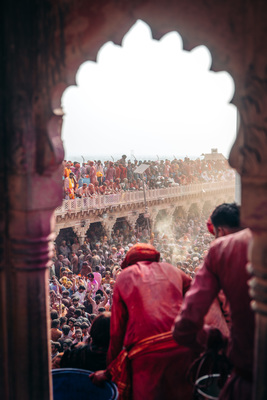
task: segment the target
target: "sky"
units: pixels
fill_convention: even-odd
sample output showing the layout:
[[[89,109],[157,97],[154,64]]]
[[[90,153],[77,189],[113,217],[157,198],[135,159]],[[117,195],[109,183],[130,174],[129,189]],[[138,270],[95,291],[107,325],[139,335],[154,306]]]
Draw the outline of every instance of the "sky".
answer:
[[[100,50],[96,62],[89,61],[82,64],[77,72],[76,79],[76,86],[71,86],[63,93],[62,104],[64,115],[62,135],[65,149],[65,158],[74,161],[82,161],[82,156],[87,160],[95,159],[110,160],[126,154],[128,158],[147,159],[181,158],[186,156],[195,158],[216,148],[227,157],[236,136],[236,107],[229,103],[233,97],[234,85],[232,77],[225,71],[216,73],[209,70],[212,62],[209,50],[204,46],[199,46],[189,52],[182,50],[182,37],[176,32],[167,33],[160,41],[153,40],[149,26],[139,19],[124,37],[121,47],[108,41]]]

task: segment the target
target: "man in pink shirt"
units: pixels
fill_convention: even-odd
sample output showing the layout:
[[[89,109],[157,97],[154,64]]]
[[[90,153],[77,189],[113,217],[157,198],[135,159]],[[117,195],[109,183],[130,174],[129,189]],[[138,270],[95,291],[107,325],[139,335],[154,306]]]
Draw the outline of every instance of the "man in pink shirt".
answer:
[[[232,374],[226,383],[220,395],[219,400],[252,400],[252,378],[253,356],[254,330],[255,323],[254,314],[250,306],[251,299],[248,293],[248,281],[250,277],[247,271],[246,266],[248,261],[247,256],[248,246],[252,238],[250,229],[244,229],[239,232],[219,238],[213,242],[202,267],[196,275],[193,283],[186,296],[180,312],[175,321],[173,329],[173,337],[179,344],[200,350],[204,350],[209,334],[209,330],[203,323],[204,317],[213,301],[221,289],[229,301],[232,321],[229,345],[229,357],[234,367]]]

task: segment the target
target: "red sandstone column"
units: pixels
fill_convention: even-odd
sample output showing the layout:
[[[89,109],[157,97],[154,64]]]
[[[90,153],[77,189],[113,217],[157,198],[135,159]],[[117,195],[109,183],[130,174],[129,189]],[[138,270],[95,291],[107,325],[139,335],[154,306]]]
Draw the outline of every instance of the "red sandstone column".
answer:
[[[244,226],[248,226],[252,230],[253,238],[249,252],[249,258],[251,263],[249,267],[253,276],[250,282],[250,293],[253,299],[251,305],[255,312],[256,322],[255,336],[254,375],[254,387],[253,400],[267,400],[267,394],[267,274],[267,158],[266,123],[267,119],[265,103],[264,99],[267,94],[265,82],[256,73],[256,71],[249,71],[247,78],[247,84],[243,94],[242,101],[239,106],[240,116],[240,130],[236,141],[231,151],[230,160],[232,166],[235,167],[241,176],[242,189],[241,212],[241,219]],[[257,103],[257,107],[253,106]]]
[[[253,277],[250,282],[250,293],[254,299],[252,303],[252,307],[256,313],[255,351],[255,358],[256,362],[254,368],[254,398],[262,400],[267,398],[267,386],[262,382],[265,382],[267,374],[267,346],[266,342],[267,334],[267,256],[267,231],[254,231],[253,241],[250,255],[252,264],[250,268],[254,276]]]
[[[50,369],[50,343],[49,339],[50,317],[48,298],[49,269],[55,220],[54,215],[54,209],[62,203],[62,178],[61,163],[63,156],[63,147],[59,136],[55,149],[53,141],[49,144],[41,139],[44,158],[36,158],[39,138],[49,135],[45,129],[36,132],[36,136],[26,130],[22,131],[23,140],[28,141],[28,146],[21,146],[15,154],[6,152],[5,156],[11,164],[6,170],[4,181],[6,185],[2,191],[0,227],[3,234],[2,253],[0,244],[0,292],[0,399],[11,400],[31,399],[46,400],[52,399],[52,385]],[[60,117],[52,117],[58,129],[53,133],[56,138],[60,133]],[[31,126],[29,122],[22,118],[19,123],[22,127]]]

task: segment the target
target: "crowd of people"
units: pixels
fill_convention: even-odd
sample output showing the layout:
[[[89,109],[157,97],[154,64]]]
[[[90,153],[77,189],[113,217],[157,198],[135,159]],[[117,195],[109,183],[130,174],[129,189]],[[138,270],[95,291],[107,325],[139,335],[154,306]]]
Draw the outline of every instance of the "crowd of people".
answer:
[[[161,254],[161,260],[174,265],[186,273],[191,280],[194,276],[196,267],[201,263],[207,251],[212,238],[206,227],[205,221],[206,217],[193,217],[188,220],[177,215],[167,230],[163,219],[158,221],[158,227],[153,234],[150,234],[146,223],[134,229],[125,222],[120,229],[115,229],[109,239],[103,231],[94,230],[81,245],[76,236],[66,238],[55,245],[53,263],[50,268],[50,304],[53,318],[56,317],[52,328],[52,357],[57,359],[57,355],[69,347],[73,348],[79,343],[87,343],[90,329],[96,317],[103,313],[109,312],[112,306],[113,288],[118,276],[122,272],[121,265],[125,256],[132,246],[138,243],[152,243]],[[59,341],[60,345],[54,343]]]
[[[234,177],[234,173],[230,168],[226,159],[203,160],[199,159],[194,160],[186,157],[184,159],[162,160],[153,161],[149,160],[136,160],[133,162],[127,159],[127,155],[122,155],[121,159],[117,161],[106,161],[102,163],[100,160],[90,161],[81,165],[78,161],[63,161],[64,199],[73,199],[77,197],[92,197],[98,195],[104,195],[116,193],[129,190],[139,190],[143,189],[143,179],[147,189],[151,189],[169,187],[175,185],[185,185],[197,183],[209,182],[226,181]],[[147,168],[143,174],[135,172],[136,168],[142,164],[146,164]]]
[[[157,221],[154,232],[150,233],[146,223],[132,227],[126,222],[116,227],[108,238],[103,231],[94,229],[81,244],[75,235],[55,243],[53,262],[50,268],[50,291],[52,368],[80,368],[93,371],[91,378],[96,385],[110,379],[117,383],[121,399],[155,399],[159,393],[167,393],[170,399],[188,400],[192,398],[192,388],[187,379],[188,371],[204,350],[207,371],[222,373],[224,386],[219,399],[251,399],[254,322],[254,316],[249,307],[250,300],[247,289],[246,251],[251,235],[248,230],[241,230],[239,218],[239,207],[234,204],[225,204],[216,208],[212,215],[190,215],[187,219],[177,213],[170,224],[165,222],[163,214]],[[129,372],[124,360],[132,364],[132,377],[129,381]],[[251,321],[244,330],[244,324],[247,318]],[[223,235],[222,241],[214,241],[214,235],[217,239]],[[230,362],[225,355],[226,348],[230,358]],[[152,385],[151,374],[155,379]]]
[[[187,219],[177,215],[167,229],[164,219],[158,220],[154,232],[150,234],[146,224],[132,228],[126,223],[113,231],[110,237],[97,230],[82,243],[74,236],[55,244],[53,263],[50,268],[51,345],[52,353],[52,368],[79,368],[95,371],[91,378],[97,385],[107,379],[112,379],[117,383],[121,399],[143,399],[145,394],[151,400],[155,399],[156,393],[168,392],[168,398],[187,400],[192,398],[192,389],[186,378],[190,365],[210,342],[216,349],[219,342],[226,343],[232,331],[244,330],[244,318],[250,318],[250,325],[244,331],[244,340],[234,336],[229,347],[230,357],[236,368],[228,367],[227,374],[232,372],[230,382],[221,399],[251,398],[251,375],[254,316],[249,311],[249,298],[245,287],[248,276],[244,268],[246,261],[246,247],[250,236],[244,231],[240,244],[232,239],[232,233],[239,230],[239,208],[232,204],[227,221],[227,212],[214,218],[207,223],[208,215],[192,216]],[[132,386],[117,376],[118,371],[123,370],[120,351],[125,346],[132,350],[125,355],[132,361]],[[217,248],[213,235],[217,237],[228,235],[242,253],[242,258],[229,250],[230,258],[224,257],[225,248],[222,244],[217,253],[211,249]],[[231,274],[231,267],[241,259],[239,275]],[[205,316],[205,329],[199,337],[196,331],[200,330]],[[217,334],[208,339],[207,326]],[[174,325],[173,337],[183,347],[179,347],[168,330]],[[225,292],[219,293],[218,279],[220,279]],[[228,293],[227,288],[233,289],[238,282],[240,287],[236,291]],[[157,378],[151,387],[151,373]],[[154,365],[152,361],[159,356],[160,362]],[[212,265],[212,272],[206,270],[206,265]],[[146,355],[152,344],[151,356]],[[140,355],[135,362],[135,352]],[[216,269],[220,263],[222,272]],[[182,296],[188,291],[185,301]],[[243,298],[242,305],[237,298]],[[179,377],[176,373],[179,364]],[[248,342],[252,347],[246,349]],[[227,274],[222,273],[227,267]],[[238,397],[241,392],[244,397]]]

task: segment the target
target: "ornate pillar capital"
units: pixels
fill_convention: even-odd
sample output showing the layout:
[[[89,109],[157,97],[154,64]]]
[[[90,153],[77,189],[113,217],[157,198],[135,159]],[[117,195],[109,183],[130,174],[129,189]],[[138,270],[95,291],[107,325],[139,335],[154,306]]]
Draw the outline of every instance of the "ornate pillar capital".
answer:
[[[108,239],[111,235],[112,230],[114,225],[116,221],[113,217],[108,217],[110,218],[103,219],[102,224],[102,225],[104,228],[108,237]]]
[[[78,238],[80,245],[82,245],[83,244],[86,237],[86,234],[90,226],[90,223],[86,222],[81,222],[81,225],[75,225],[73,228],[73,230],[76,234]]]
[[[134,228],[137,220],[138,218],[138,213],[136,212],[134,212],[130,214],[129,213],[126,217],[126,221],[127,220],[130,226]]]

